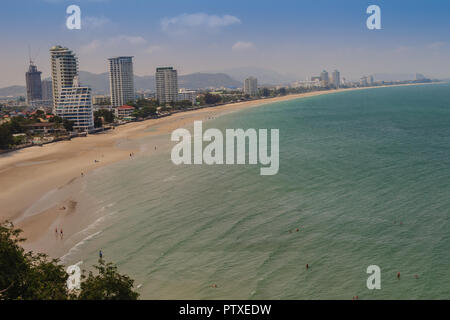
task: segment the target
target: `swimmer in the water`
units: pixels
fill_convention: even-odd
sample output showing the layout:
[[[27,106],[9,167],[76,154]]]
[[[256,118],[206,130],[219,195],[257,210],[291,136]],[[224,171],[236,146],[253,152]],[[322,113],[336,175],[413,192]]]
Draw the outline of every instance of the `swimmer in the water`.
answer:
[[[308,271],[309,268],[309,264],[306,264],[306,268]]]
[[[397,273],[397,278],[400,279],[400,272]]]

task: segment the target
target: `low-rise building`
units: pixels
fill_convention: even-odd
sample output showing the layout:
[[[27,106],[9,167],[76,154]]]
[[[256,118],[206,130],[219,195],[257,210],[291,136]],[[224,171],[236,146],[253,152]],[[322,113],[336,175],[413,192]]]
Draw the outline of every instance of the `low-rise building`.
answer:
[[[115,109],[115,114],[117,118],[121,118],[122,119],[126,118],[131,117],[135,109],[133,106],[124,105],[116,108]]]
[[[178,97],[178,101],[191,101],[193,106],[194,104],[195,106],[196,102],[197,92],[196,91],[181,89],[179,91]]]

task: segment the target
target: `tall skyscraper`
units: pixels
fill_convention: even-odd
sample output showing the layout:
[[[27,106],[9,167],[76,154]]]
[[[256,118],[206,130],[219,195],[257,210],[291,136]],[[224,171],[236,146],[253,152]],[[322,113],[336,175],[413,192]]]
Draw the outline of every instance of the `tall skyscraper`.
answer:
[[[256,96],[258,92],[257,81],[258,80],[254,77],[250,77],[244,80],[244,94],[247,94],[251,96]]]
[[[329,75],[327,71],[325,70],[323,70],[320,75],[321,83],[322,86],[324,87],[328,86],[329,82]]]
[[[41,72],[36,69],[38,68],[34,65],[30,59],[30,64],[29,69],[25,76],[26,78],[27,101],[27,103],[31,105],[33,101],[37,101],[42,100]]]
[[[114,107],[118,107],[124,105],[130,101],[134,101],[135,99],[134,79],[133,68],[133,57],[127,56],[128,57],[123,57],[109,58],[109,75],[110,83],[111,105]]]
[[[58,45],[50,48],[51,62],[52,83],[53,89],[53,107],[55,112],[59,98],[59,94],[64,87],[72,87],[74,77],[78,75],[78,62],[77,58],[73,52],[67,48]]]
[[[156,69],[156,95],[157,99],[162,106],[168,103],[178,102],[178,82],[177,71],[170,67],[160,67]]]
[[[337,90],[340,86],[340,72],[337,70],[335,70],[332,74],[332,83],[333,85]]]
[[[63,87],[59,93],[55,115],[74,122],[74,129],[81,131],[87,131],[94,127],[94,121],[92,105],[91,88],[79,85],[78,76],[76,76],[73,82],[73,86],[67,87]]]

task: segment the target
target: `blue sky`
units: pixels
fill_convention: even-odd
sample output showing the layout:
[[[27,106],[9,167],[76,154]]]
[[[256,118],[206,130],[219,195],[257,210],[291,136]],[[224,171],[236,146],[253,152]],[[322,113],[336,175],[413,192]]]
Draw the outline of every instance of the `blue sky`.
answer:
[[[420,72],[433,77],[450,77],[450,1],[434,0],[425,1],[411,0],[370,1],[354,0],[243,0],[239,1],[193,0],[124,0],[18,0],[13,1],[2,1],[0,15],[0,86],[23,85],[29,44],[38,67],[46,77],[49,73],[48,49],[55,44],[61,44],[74,50],[80,58],[80,69],[97,73],[106,72],[106,59],[111,56],[124,55],[135,55],[135,73],[141,75],[153,74],[155,67],[162,65],[173,65],[181,74],[251,66],[272,69],[282,73],[290,73],[301,79],[319,73],[323,68],[331,71],[337,68],[347,78],[359,78],[362,74],[381,73],[411,73]],[[66,7],[72,4],[80,5],[82,13],[82,30],[65,29]],[[382,30],[371,31],[366,28],[366,8],[372,4],[380,5],[382,14]]]

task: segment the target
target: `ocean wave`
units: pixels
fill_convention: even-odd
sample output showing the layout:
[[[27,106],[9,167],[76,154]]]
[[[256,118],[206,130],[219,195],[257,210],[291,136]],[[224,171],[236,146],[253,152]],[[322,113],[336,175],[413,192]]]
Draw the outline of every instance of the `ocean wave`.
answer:
[[[103,232],[103,230],[101,230],[97,232],[88,236],[79,242],[74,246],[64,255],[60,258],[60,260],[62,263],[67,262],[67,258],[79,251],[81,246],[85,245],[84,244]]]

